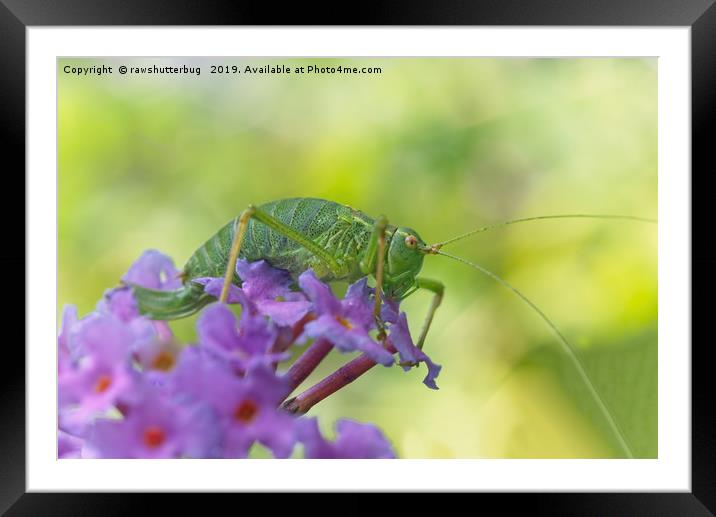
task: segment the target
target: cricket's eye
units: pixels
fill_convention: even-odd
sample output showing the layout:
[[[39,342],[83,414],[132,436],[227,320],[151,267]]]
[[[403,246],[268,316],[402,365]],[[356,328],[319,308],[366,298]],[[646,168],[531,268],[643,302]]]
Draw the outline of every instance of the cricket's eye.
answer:
[[[409,235],[405,237],[405,243],[407,247],[411,248],[415,248],[417,245],[417,239],[414,235]]]

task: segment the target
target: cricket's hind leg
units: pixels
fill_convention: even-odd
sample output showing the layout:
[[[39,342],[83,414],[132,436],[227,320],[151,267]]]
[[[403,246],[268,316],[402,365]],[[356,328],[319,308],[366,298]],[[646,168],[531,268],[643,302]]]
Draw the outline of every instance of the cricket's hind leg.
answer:
[[[228,297],[228,293],[233,277],[239,253],[246,234],[249,221],[253,219],[262,223],[281,235],[299,244],[314,254],[331,272],[338,273],[340,266],[336,260],[329,252],[294,229],[253,205],[249,205],[234,222],[235,228],[234,236],[230,251],[219,301],[225,303]]]
[[[228,297],[229,290],[234,274],[239,253],[246,231],[250,217],[255,213],[256,208],[251,204],[239,217],[234,224],[239,226],[235,230],[234,237],[230,251],[227,266],[224,277],[222,288],[219,299],[220,303],[225,303]]]

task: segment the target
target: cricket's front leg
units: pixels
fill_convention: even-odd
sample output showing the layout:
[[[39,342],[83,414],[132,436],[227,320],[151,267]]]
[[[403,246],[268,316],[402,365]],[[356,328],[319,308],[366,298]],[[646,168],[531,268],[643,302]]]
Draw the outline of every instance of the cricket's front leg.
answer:
[[[431,291],[434,294],[416,345],[420,349],[422,349],[434,315],[441,302],[444,295],[444,285],[440,282],[435,280],[419,277],[415,279],[417,287]]]
[[[385,250],[385,232],[388,222],[386,216],[381,216],[376,219],[368,244],[367,248],[360,263],[361,271],[365,274],[374,274],[376,282],[375,293],[374,316],[378,326],[379,336],[381,340],[385,338],[385,331],[383,323],[380,317],[380,312],[382,301],[382,289],[384,274]]]

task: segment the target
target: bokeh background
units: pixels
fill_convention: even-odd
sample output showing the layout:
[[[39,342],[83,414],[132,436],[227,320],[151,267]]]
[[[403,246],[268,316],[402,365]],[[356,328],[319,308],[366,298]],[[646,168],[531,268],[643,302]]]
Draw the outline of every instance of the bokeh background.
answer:
[[[58,316],[64,304],[76,304],[82,316],[92,310],[105,289],[113,286],[144,249],[155,248],[169,254],[179,267],[204,240],[248,205],[284,197],[313,196],[335,200],[414,228],[430,243],[507,218],[563,213],[624,214],[657,217],[657,76],[655,59],[486,59],[482,58],[286,59],[169,59],[58,60],[58,207]],[[512,293],[480,273],[443,257],[427,257],[423,274],[446,283],[446,296],[425,347],[443,369],[436,392],[422,386],[423,369],[377,368],[312,410],[327,430],[341,416],[378,424],[404,458],[562,458],[618,457],[623,454],[589,393],[543,320]],[[657,278],[656,225],[614,221],[560,220],[527,223],[485,233],[452,245],[450,251],[485,266],[518,287],[554,320],[576,348],[637,458],[657,456]],[[357,75],[209,75],[210,64],[244,67],[271,64],[381,67],[382,73]],[[127,75],[77,76],[61,73],[63,65],[201,65],[201,75]],[[431,297],[420,292],[403,303],[416,336]],[[306,387],[350,358],[335,351],[309,380]],[[182,340],[193,341],[195,317],[171,324]]]

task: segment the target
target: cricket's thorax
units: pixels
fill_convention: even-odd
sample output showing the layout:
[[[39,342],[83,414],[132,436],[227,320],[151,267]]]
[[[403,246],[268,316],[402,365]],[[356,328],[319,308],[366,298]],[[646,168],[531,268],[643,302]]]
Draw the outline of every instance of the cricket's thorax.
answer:
[[[265,260],[274,267],[289,270],[295,278],[308,268],[312,268],[319,278],[326,280],[354,280],[362,276],[359,265],[373,228],[374,220],[358,210],[330,201],[312,198],[290,198],[264,204],[258,208],[290,227],[328,251],[341,266],[338,273],[334,274],[317,258],[301,245],[277,232],[255,219],[251,219],[239,254],[240,258],[250,261]],[[187,279],[209,276],[218,277],[223,276],[235,230],[235,220],[231,220],[194,253],[184,268]],[[389,240],[394,227],[389,227],[385,238]]]

